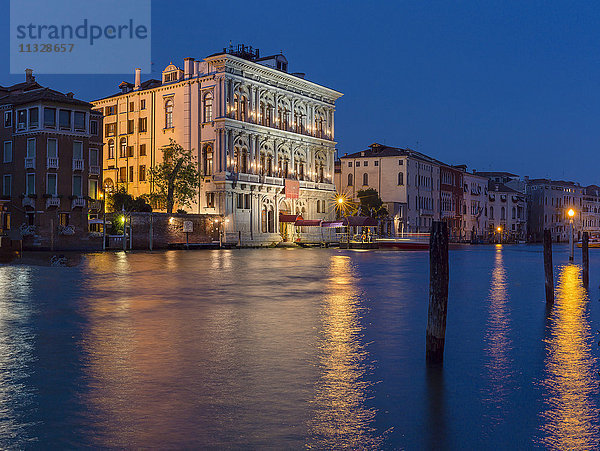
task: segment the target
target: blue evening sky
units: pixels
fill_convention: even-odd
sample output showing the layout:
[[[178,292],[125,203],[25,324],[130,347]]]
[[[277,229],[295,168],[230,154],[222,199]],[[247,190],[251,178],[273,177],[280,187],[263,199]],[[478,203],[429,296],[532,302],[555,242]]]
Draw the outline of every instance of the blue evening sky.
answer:
[[[220,50],[231,41],[259,47],[262,55],[283,51],[289,61],[289,71],[306,72],[307,78],[345,93],[337,104],[336,137],[340,154],[358,151],[375,141],[401,147],[408,146],[452,164],[464,164],[479,170],[504,170],[534,177],[548,177],[600,184],[598,149],[600,145],[600,5],[596,2],[488,1],[393,1],[387,2],[345,1],[233,1],[222,2],[153,0],[152,5],[152,57],[155,79],[171,60],[182,68],[184,56],[200,58]],[[38,82],[62,91],[73,91],[79,99],[90,100],[114,93],[120,80],[133,81],[133,65],[130,73],[121,75],[37,75]],[[21,82],[25,75],[9,75],[7,35],[0,53],[0,85]],[[0,29],[8,30],[8,16],[0,17]]]

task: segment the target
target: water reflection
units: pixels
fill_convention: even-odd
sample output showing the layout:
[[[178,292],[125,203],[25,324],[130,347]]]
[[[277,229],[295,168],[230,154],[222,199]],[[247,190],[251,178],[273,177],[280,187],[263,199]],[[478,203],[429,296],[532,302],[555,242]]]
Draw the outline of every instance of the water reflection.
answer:
[[[366,377],[370,367],[366,361],[368,354],[362,341],[363,328],[360,322],[362,309],[359,294],[355,284],[351,260],[349,256],[333,255],[331,259],[322,319],[322,336],[319,344],[321,375],[316,387],[316,397],[314,403],[314,417],[310,422],[310,435],[313,440],[307,446],[321,449],[340,448],[363,448],[379,445],[382,439],[375,437],[375,430],[371,425],[376,413],[376,409],[368,408],[366,404],[370,383]]]
[[[498,244],[495,251],[495,259],[489,295],[489,305],[485,337],[485,374],[488,384],[484,390],[483,400],[487,407],[485,415],[492,420],[492,424],[498,424],[504,419],[508,409],[508,397],[511,387],[513,361],[511,355],[513,347],[509,334],[511,329],[510,318],[509,297],[507,289],[507,278],[503,258],[503,250],[502,245]]]
[[[34,333],[30,325],[33,309],[27,300],[31,294],[31,268],[25,268],[2,266],[0,270],[0,448],[16,448],[23,447],[33,438],[29,436],[31,424],[25,414],[29,414],[32,407],[34,396],[33,390],[27,382],[31,375],[33,360],[33,347]]]
[[[581,280],[578,266],[568,265],[561,269],[558,282],[558,289],[554,307],[549,318],[549,335],[546,341],[546,375],[543,384],[545,391],[545,410],[542,414],[542,442],[546,447],[556,449],[598,449],[600,436],[599,429],[599,411],[595,400],[598,390],[596,360],[591,351],[593,339],[589,323],[587,307],[589,301]]]

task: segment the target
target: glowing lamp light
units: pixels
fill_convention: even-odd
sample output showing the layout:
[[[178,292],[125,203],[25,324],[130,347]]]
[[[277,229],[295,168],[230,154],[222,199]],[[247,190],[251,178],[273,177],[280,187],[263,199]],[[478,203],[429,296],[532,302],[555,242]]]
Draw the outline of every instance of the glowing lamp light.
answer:
[[[502,232],[502,227],[498,226],[500,227],[497,227],[497,231],[500,233]]]
[[[173,224],[174,220],[174,218],[172,217],[169,218],[169,223],[172,224]]]
[[[567,214],[569,214],[567,215],[571,218],[573,218],[575,214],[575,211],[572,209],[569,209]]]
[[[340,205],[344,203],[344,199],[343,197],[339,197],[337,201]]]
[[[123,214],[120,218],[120,220],[123,224],[125,221],[125,217]]]

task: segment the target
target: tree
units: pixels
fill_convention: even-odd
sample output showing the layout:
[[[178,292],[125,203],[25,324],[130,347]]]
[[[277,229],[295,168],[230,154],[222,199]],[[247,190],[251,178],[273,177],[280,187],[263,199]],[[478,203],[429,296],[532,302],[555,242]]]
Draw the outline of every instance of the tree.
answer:
[[[118,212],[124,210],[128,212],[151,212],[152,208],[146,201],[144,196],[134,198],[131,194],[127,193],[125,188],[121,188],[113,193],[108,195],[107,204],[107,211]]]
[[[191,206],[191,202],[196,198],[197,192],[200,187],[200,174],[198,170],[196,159],[191,150],[187,150],[170,138],[170,143],[162,147],[163,153],[163,162],[153,167],[149,170],[150,178],[153,184],[153,188],[152,193],[148,195],[153,205],[160,206],[166,206],[167,213],[172,214],[175,203],[179,206]]]
[[[359,209],[360,214],[364,216],[369,216],[375,218],[383,217],[388,215],[388,212],[383,203],[377,191],[373,188],[369,188],[365,190],[360,190],[357,192],[357,196],[360,202]]]

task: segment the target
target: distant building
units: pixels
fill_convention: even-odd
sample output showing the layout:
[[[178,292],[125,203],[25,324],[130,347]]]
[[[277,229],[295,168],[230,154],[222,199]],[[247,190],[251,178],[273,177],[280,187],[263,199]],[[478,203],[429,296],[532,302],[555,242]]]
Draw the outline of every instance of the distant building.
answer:
[[[392,147],[374,143],[365,150],[341,157],[339,177],[340,183],[338,190],[357,200],[357,191],[372,188],[377,190],[390,215],[389,221],[384,226],[384,232],[393,235],[405,233],[428,232],[434,220],[445,219],[453,229],[459,221],[462,191],[462,172],[415,150]],[[443,192],[440,176],[442,167],[445,175]]]
[[[98,216],[103,203],[98,200],[101,186],[102,137],[102,117],[91,110],[91,104],[74,98],[72,93],[64,94],[41,85],[36,82],[31,70],[27,70],[25,82],[7,87],[0,87],[0,141],[2,148],[2,158],[0,164],[2,223],[1,229],[5,233],[18,231],[24,238],[25,247],[49,247],[54,243],[57,248],[88,247],[90,235],[88,225],[88,218]]]
[[[289,221],[300,215],[305,219],[326,219],[332,216],[334,191],[334,124],[335,102],[342,94],[334,90],[306,80],[303,73],[288,73],[288,60],[281,54],[261,57],[257,49],[241,45],[235,48],[231,47],[200,60],[186,58],[182,69],[171,63],[164,69],[160,80],[153,79],[142,81],[140,71],[136,70],[134,83],[122,82],[119,93],[93,102],[96,109],[104,113],[105,133],[104,183],[109,190],[122,187],[135,196],[152,192],[153,186],[148,174],[149,169],[163,160],[159,149],[173,139],[185,148],[193,150],[198,159],[202,182],[196,202],[189,211],[196,213],[216,214],[222,218],[225,240],[259,244],[294,239],[298,231]],[[320,232],[308,227],[303,233]]]
[[[463,196],[462,219],[462,226],[461,235],[464,241],[475,242],[487,241],[489,235],[488,222],[488,178],[475,174],[466,172],[466,166],[457,166],[464,170],[463,177]]]
[[[523,241],[527,239],[527,200],[525,195],[507,186],[503,183],[490,180],[488,187],[488,223],[489,237],[495,241],[503,242],[508,241]]]
[[[572,208],[576,213],[573,219],[574,223],[574,230],[576,239],[580,239],[583,228],[583,217],[585,188],[573,182],[567,181],[555,181],[547,179],[529,179],[527,186],[527,192],[530,205],[528,217],[528,223],[530,239],[534,241],[542,241],[544,229],[550,229],[553,241],[568,241],[569,219],[567,212]],[[593,206],[595,196],[590,195],[587,204],[587,208],[598,208]],[[585,220],[592,220],[591,215],[585,215]]]

